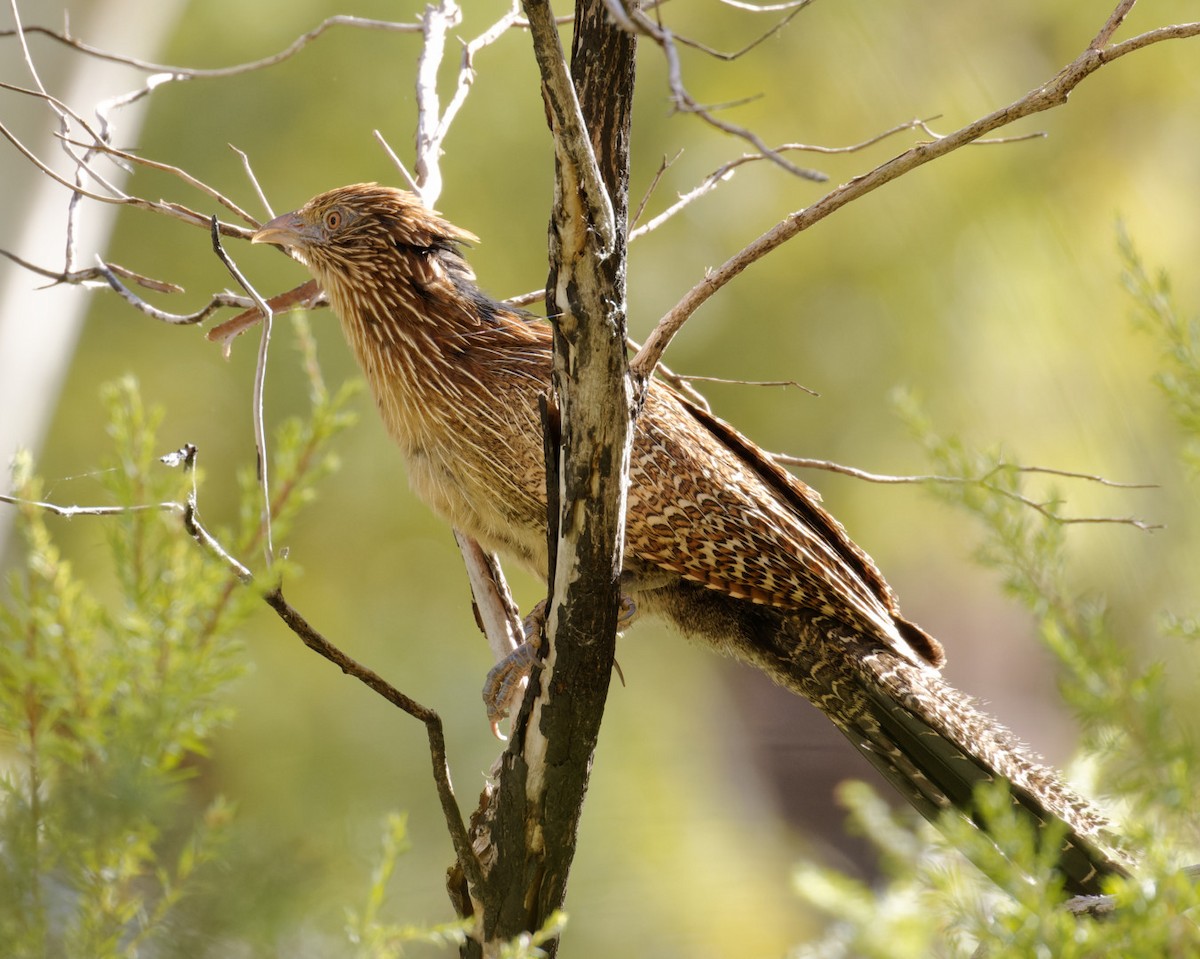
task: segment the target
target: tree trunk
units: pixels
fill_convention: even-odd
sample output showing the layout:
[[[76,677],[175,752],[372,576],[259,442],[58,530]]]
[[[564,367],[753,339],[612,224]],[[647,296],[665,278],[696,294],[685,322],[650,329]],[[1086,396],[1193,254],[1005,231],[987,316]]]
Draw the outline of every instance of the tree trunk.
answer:
[[[516,935],[541,930],[562,905],[614,659],[633,402],[625,349],[625,296],[629,137],[634,79],[635,38],[617,28],[605,14],[602,0],[585,0],[577,5],[569,81],[549,3],[527,1],[525,7],[542,76],[549,123],[555,138],[557,180],[549,233],[550,262],[546,302],[555,327],[555,360],[547,410],[547,467],[550,510],[550,597],[545,661],[533,676],[493,793],[486,799],[472,826],[488,848],[483,858],[490,866],[485,890],[475,892],[484,943],[468,942],[463,955],[487,955]],[[548,955],[556,955],[558,939],[542,944]]]

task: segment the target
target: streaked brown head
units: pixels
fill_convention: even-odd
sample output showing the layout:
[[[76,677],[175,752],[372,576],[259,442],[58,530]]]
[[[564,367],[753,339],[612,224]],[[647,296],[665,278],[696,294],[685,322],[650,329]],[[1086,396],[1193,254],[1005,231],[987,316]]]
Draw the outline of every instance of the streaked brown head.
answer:
[[[427,207],[413,193],[372,183],[346,186],[318,195],[293,212],[278,216],[257,230],[251,242],[278,244],[307,265],[324,288],[337,299],[338,288],[356,284],[360,290],[376,287],[379,275],[427,282],[443,277],[443,269],[454,273],[453,280],[472,280],[473,275],[457,249],[460,243],[478,241],[474,235],[451,224]]]

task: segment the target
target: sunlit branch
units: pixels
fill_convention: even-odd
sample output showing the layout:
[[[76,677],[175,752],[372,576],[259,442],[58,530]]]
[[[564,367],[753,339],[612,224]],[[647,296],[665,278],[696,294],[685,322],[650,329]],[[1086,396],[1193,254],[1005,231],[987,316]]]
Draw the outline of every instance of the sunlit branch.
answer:
[[[40,34],[88,56],[153,73],[167,73],[179,78],[198,79],[212,79],[228,77],[263,69],[288,60],[325,32],[335,27],[343,27],[390,32],[421,33],[421,24],[405,23],[364,18],[345,15],[328,17],[316,27],[293,40],[287,47],[275,54],[256,60],[220,68],[203,69],[160,64],[102,50],[66,33],[39,26],[27,26],[22,30],[0,30],[0,38],[22,34]]]
[[[768,454],[773,461],[781,465],[817,469],[849,476],[864,481],[882,484],[937,484],[967,486],[978,486],[993,493],[1013,500],[1033,510],[1052,522],[1063,525],[1082,524],[1107,524],[1128,525],[1144,531],[1150,531],[1162,528],[1160,524],[1154,524],[1131,517],[1092,516],[1066,517],[1057,512],[1051,503],[1039,501],[995,484],[991,479],[1001,473],[1012,472],[1049,475],[1084,481],[1121,489],[1138,489],[1153,488],[1153,484],[1125,483],[1113,481],[1098,475],[1038,466],[1026,466],[1000,463],[979,477],[968,477],[934,474],[902,475],[880,474],[828,461],[775,453]]]
[[[916,145],[898,156],[832,190],[814,204],[786,218],[714,270],[710,270],[659,322],[631,363],[631,373],[644,380],[650,376],[673,337],[697,308],[753,263],[840,208],[925,164],[948,154],[1011,122],[1064,104],[1072,91],[1087,77],[1118,57],[1158,42],[1200,36],[1200,21],[1159,28],[1101,50],[1089,47],[1048,82],[1011,103],[942,138]]]
[[[221,245],[217,219],[212,217],[211,236],[213,250],[236,281],[250,297],[263,317],[262,329],[254,379],[252,408],[257,460],[257,475],[262,495],[261,521],[263,530],[265,555],[268,568],[273,564],[274,554],[271,527],[271,502],[268,469],[267,445],[264,416],[264,401],[265,379],[273,317],[272,309],[245,277]]]

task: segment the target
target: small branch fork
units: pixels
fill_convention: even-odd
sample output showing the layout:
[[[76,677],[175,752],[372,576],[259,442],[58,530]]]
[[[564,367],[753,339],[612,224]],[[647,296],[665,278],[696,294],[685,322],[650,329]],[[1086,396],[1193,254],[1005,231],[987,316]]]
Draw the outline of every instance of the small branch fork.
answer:
[[[694,114],[718,130],[749,142],[760,155],[796,176],[817,182],[825,182],[829,177],[818,171],[798,167],[776,150],[771,148],[752,130],[718,118],[712,107],[702,105],[693,98],[684,84],[677,44],[686,45],[722,60],[734,60],[744,55],[787,26],[813,0],[804,0],[780,6],[775,10],[786,9],[786,13],[776,24],[745,47],[733,53],[721,53],[701,43],[677,35],[660,21],[652,20],[638,4],[622,0],[603,0],[612,20],[623,29],[646,36],[655,42],[663,52],[668,68],[668,82],[674,107],[677,111]],[[747,5],[748,9],[764,11]]]

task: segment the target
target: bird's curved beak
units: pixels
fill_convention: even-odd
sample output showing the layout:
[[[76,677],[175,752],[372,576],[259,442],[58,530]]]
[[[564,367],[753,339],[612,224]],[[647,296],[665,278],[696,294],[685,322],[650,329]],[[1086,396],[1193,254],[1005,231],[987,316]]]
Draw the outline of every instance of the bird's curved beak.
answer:
[[[268,243],[277,244],[286,248],[295,248],[305,246],[311,239],[308,228],[297,212],[291,212],[276,217],[265,224],[251,236],[251,243]]]

